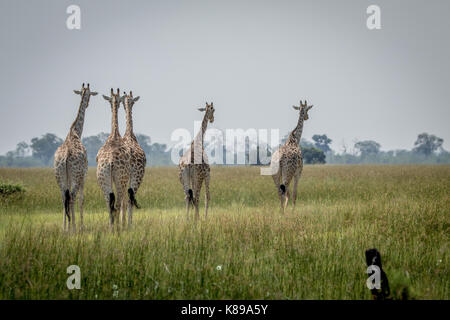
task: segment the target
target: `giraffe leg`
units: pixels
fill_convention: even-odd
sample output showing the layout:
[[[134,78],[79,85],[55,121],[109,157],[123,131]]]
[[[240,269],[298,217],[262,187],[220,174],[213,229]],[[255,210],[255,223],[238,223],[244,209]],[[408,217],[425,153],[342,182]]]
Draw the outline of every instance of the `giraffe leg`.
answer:
[[[123,221],[122,223],[124,231],[130,223],[131,222],[127,221],[128,203],[128,202],[125,191],[124,194],[122,202],[122,216]],[[127,190],[126,188],[125,190]]]
[[[191,187],[190,178],[190,168],[188,167],[184,167],[186,168],[181,169],[180,178],[180,180],[183,185],[184,193],[185,193],[186,213],[187,221],[189,221],[189,213],[190,207],[193,201],[193,192]]]
[[[127,224],[126,211],[127,206],[126,206],[125,202],[127,202],[125,196],[122,200],[121,208],[122,224],[123,229],[125,229]]]
[[[117,194],[117,198],[116,203],[118,203],[118,207],[116,207],[114,214],[115,227],[116,231],[120,231],[119,226],[120,228],[120,216],[122,212],[123,208],[123,197],[122,190],[119,190],[116,185]]]
[[[63,223],[62,228],[63,226],[63,231],[66,231],[67,229],[67,213],[66,204],[67,206],[66,200],[66,196],[64,190],[61,190],[62,201],[63,207]]]
[[[288,204],[290,197],[290,183],[292,179],[296,172],[296,170],[291,166],[292,167],[287,166],[282,168],[282,175],[281,180],[282,178],[282,184],[280,187],[282,192],[284,196],[284,202],[283,207],[284,205],[283,211],[285,210]]]
[[[84,228],[83,213],[84,195],[84,180],[81,184],[80,188],[79,201],[80,219],[80,229],[82,232]]]
[[[69,213],[69,201],[70,193],[65,191],[68,191],[69,187],[67,172],[67,165],[65,160],[55,160],[55,174],[57,183],[60,189],[61,193],[63,208],[63,231],[67,231],[67,216]]]
[[[287,184],[286,186],[285,199],[284,206],[283,210],[286,210],[290,196],[290,192],[289,187]]]
[[[117,214],[117,229],[119,230],[120,225],[119,220],[120,222],[119,214],[122,218],[122,227],[125,228],[126,226],[126,213],[127,209],[126,192],[126,183],[125,185],[121,185],[117,186],[118,201],[120,205],[120,213],[118,209]]]
[[[196,184],[194,192],[194,197],[195,215],[195,220],[198,221],[199,219],[199,199],[202,183],[202,181],[198,181]]]
[[[107,200],[107,204],[110,208],[109,212],[110,218],[110,226],[112,233],[114,230],[114,223],[115,213],[117,209],[114,208],[115,202],[115,198],[114,193],[110,193],[109,195],[108,193],[109,200]],[[111,204],[112,202],[112,206],[111,208]]]
[[[116,202],[115,195],[112,189],[108,190],[107,191],[105,187],[105,190],[103,190],[104,196],[109,213],[110,227],[111,231],[113,231],[114,225],[115,207]]]
[[[205,220],[207,219],[208,209],[210,197],[209,184],[210,180],[210,176],[209,172],[208,172],[205,178]]]
[[[97,170],[97,179],[101,189],[102,189],[106,203],[109,212],[110,228],[112,232],[114,229],[114,220],[116,208],[116,197],[113,191],[112,173],[109,164],[103,163],[98,163]]]
[[[129,200],[128,203],[128,228],[130,228],[132,224],[133,207],[133,204],[131,200]]]
[[[125,228],[126,226],[126,221],[127,203],[128,205],[127,196],[127,191],[129,179],[129,177],[125,178],[124,179],[123,172],[122,173],[122,177],[120,174],[120,170],[116,175],[114,179],[116,185],[117,195],[117,199],[120,206],[120,212],[121,213],[117,212],[117,228],[119,228],[119,214],[121,215],[122,219],[122,227]]]
[[[71,222],[72,223],[71,226],[73,232],[76,232],[76,222],[75,215],[76,217],[75,207],[75,203],[78,191],[78,186],[77,186],[75,187],[74,187],[72,192],[71,193],[70,206]]]
[[[74,207],[75,201],[75,197],[73,196],[71,196],[70,203],[70,210],[71,220],[69,223],[69,227],[71,230],[71,231],[75,233],[76,231],[75,214],[75,205]]]
[[[281,213],[284,213],[284,196],[282,190],[280,186],[281,175],[279,170],[277,173],[272,176],[274,182],[277,189],[278,194],[280,202],[280,209]]]
[[[122,223],[123,229],[130,225],[130,221],[127,220],[127,214],[129,209],[128,206],[128,201],[127,197],[124,196],[122,201],[123,205],[122,219],[123,219]]]
[[[132,224],[132,219],[133,215],[134,207],[139,208],[135,197],[141,181],[131,178],[130,187],[128,191],[129,200],[127,205],[128,215],[128,228],[130,228]]]
[[[114,225],[114,220],[116,208],[116,198],[114,193],[112,189],[108,190],[106,187],[104,191],[103,189],[104,196],[109,213],[109,217],[110,227],[111,231],[113,231]]]
[[[198,221],[199,219],[199,200],[197,197],[194,201],[195,211],[195,221]]]
[[[289,197],[289,180],[288,174],[289,169],[286,165],[282,165],[281,168],[281,182],[280,187],[281,195],[281,199],[282,213],[284,214],[286,208],[288,203]]]
[[[292,198],[293,204],[293,209],[294,211],[295,207],[297,196],[298,183],[301,175],[301,169],[298,169],[294,177],[293,194]]]
[[[74,176],[71,180],[72,182],[72,191],[70,194],[70,208],[72,220],[72,225],[71,225],[73,233],[74,232],[76,232],[76,221],[75,217],[76,215],[75,208],[75,204],[78,193],[81,188],[82,181],[82,179],[77,179],[81,181],[77,181]]]

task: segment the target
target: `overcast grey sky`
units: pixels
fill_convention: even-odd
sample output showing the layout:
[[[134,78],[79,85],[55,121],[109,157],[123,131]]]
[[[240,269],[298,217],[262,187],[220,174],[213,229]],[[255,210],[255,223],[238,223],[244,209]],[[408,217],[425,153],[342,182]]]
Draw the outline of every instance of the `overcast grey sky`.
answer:
[[[385,149],[411,148],[419,132],[429,132],[445,139],[444,148],[450,149],[449,109],[450,93],[450,1],[383,1],[379,0],[327,1],[192,1],[33,1],[1,0],[0,5],[0,87],[3,102],[0,107],[0,153],[14,149],[17,142],[50,132],[64,138],[76,114],[80,98],[71,91],[80,88],[82,82],[90,82],[91,88],[106,95],[110,87],[131,90],[142,98],[135,106],[135,131],[150,135],[153,141],[169,143],[172,130],[179,128],[193,129],[193,121],[201,119],[201,114],[195,108],[213,100],[216,110],[214,127],[221,129],[232,128],[279,128],[282,135],[295,127],[297,114],[290,106],[305,98],[315,106],[310,112],[310,120],[306,121],[303,137],[310,139],[313,134],[325,133],[333,139],[333,148],[339,151],[344,140],[349,147],[356,140],[374,139]],[[99,95],[92,98],[86,116],[84,136],[110,131],[110,105]],[[66,9],[72,3],[81,7],[81,30],[67,30],[66,25]],[[368,30],[366,26],[366,9],[372,3],[381,7],[381,30]],[[121,118],[122,134],[126,122]]]

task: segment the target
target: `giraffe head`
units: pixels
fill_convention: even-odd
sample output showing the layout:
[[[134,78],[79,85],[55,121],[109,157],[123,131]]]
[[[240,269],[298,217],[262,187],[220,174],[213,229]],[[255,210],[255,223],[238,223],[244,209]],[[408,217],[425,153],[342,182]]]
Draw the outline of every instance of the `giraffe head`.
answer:
[[[113,112],[117,112],[119,108],[121,100],[119,87],[118,89],[117,87],[117,93],[114,93],[114,91],[111,87],[110,97],[103,95],[103,98],[109,102],[110,102],[111,108]]]
[[[307,120],[309,119],[308,115],[308,111],[314,106],[312,105],[311,105],[308,106],[306,99],[304,103],[300,100],[300,106],[294,106],[292,107],[296,110],[299,110],[300,116],[303,120]]]
[[[126,112],[131,111],[133,107],[135,102],[139,100],[140,97],[139,96],[135,97],[134,98],[131,90],[128,96],[125,91],[124,94],[121,98],[121,102],[122,102]]]
[[[209,105],[206,101],[206,107],[204,108],[198,108],[198,110],[202,112],[206,111],[205,117],[209,120],[209,122],[213,123],[214,121],[214,112],[215,110],[213,106],[213,102],[212,101]]]
[[[83,102],[85,102],[85,106],[87,107],[89,102],[90,96],[94,96],[98,94],[99,93],[90,90],[90,86],[89,82],[85,88],[85,84],[83,82],[81,90],[74,90],[74,93],[80,95],[82,99]]]

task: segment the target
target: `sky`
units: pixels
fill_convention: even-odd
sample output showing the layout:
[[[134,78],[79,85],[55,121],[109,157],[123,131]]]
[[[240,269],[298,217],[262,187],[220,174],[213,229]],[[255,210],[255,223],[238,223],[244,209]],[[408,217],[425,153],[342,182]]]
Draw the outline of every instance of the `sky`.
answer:
[[[79,106],[80,97],[72,92],[85,82],[101,94],[91,98],[87,111],[83,135],[87,136],[110,131],[111,115],[109,104],[100,96],[118,87],[141,97],[134,107],[134,131],[151,136],[153,142],[169,143],[172,132],[179,127],[194,131],[194,121],[201,120],[202,114],[196,110],[208,101],[214,101],[215,121],[211,127],[219,129],[279,129],[282,135],[295,128],[298,114],[291,106],[304,99],[314,105],[304,126],[303,138],[310,139],[315,134],[326,134],[333,140],[332,148],[341,152],[344,143],[349,149],[357,140],[374,140],[380,143],[382,150],[411,149],[419,133],[428,132],[444,139],[444,148],[450,150],[450,34],[450,1],[375,0],[309,1],[237,1],[233,0],[129,1],[98,0],[94,1],[50,1],[1,0],[0,5],[0,90],[3,102],[0,106],[0,155],[15,148],[16,143],[50,132],[65,138]],[[77,4],[81,10],[81,30],[69,30],[66,26],[67,6]],[[381,10],[381,30],[369,30],[366,25],[368,5],[377,4]],[[125,127],[125,116],[122,108],[120,115],[121,133]]]

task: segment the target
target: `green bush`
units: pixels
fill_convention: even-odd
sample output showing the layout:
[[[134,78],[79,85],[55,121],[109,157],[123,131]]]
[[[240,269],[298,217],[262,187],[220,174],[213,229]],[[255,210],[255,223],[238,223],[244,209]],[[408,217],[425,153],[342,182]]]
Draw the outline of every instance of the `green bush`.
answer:
[[[321,150],[314,147],[302,147],[302,153],[305,165],[306,164],[322,164],[326,163],[325,158],[326,158],[325,153]]]
[[[20,193],[24,193],[25,192],[25,188],[23,186],[16,184],[0,183],[0,195],[3,196],[7,196]]]

